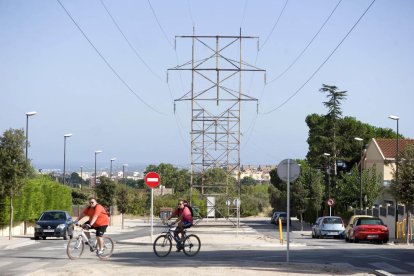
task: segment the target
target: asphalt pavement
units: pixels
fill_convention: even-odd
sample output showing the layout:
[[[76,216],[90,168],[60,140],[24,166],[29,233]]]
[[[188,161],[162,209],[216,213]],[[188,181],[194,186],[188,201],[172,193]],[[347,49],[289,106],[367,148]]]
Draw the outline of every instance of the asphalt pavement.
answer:
[[[100,275],[104,273],[108,275],[160,275],[161,273],[187,275],[255,275],[259,273],[264,276],[270,275],[375,275],[372,271],[362,271],[355,268],[315,264],[276,262],[265,266],[259,261],[242,260],[225,266],[212,264],[198,260],[193,259],[188,262],[188,258],[181,263],[172,263],[167,261],[165,266],[152,263],[142,264],[138,267],[124,266],[119,263],[108,261],[81,262],[68,260],[67,265],[58,269],[54,268],[38,269],[28,275],[71,275],[76,274],[87,275]],[[201,251],[234,250],[256,250],[273,248],[281,250],[286,247],[286,241],[282,244],[278,238],[262,235],[244,223],[249,219],[253,220],[258,218],[244,218],[237,227],[225,219],[204,219],[191,228],[191,232],[199,236],[202,244]],[[154,221],[159,226],[153,227],[153,236],[150,235],[150,224],[144,219],[130,219],[125,221],[123,230],[120,226],[110,226],[107,231],[108,235],[126,232],[135,229],[144,228],[148,229],[148,235],[121,241],[142,245],[152,248],[152,242],[162,230],[159,221]],[[16,236],[11,240],[6,237],[0,237],[0,250],[14,249],[35,243],[31,236]],[[304,231],[300,231],[299,221],[293,221],[292,231],[305,235],[310,234],[308,225],[306,225]],[[306,246],[304,245],[290,242],[290,246]]]

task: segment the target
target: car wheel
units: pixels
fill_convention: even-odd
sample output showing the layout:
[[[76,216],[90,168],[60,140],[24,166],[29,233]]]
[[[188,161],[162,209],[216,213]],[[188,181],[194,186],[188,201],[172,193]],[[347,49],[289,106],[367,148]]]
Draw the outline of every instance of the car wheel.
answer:
[[[354,241],[355,243],[359,243],[359,239],[355,237],[354,236]]]
[[[39,236],[35,236],[34,238],[35,240],[39,240]]]
[[[68,239],[68,234],[66,229],[63,235],[63,239],[66,240]]]
[[[46,240],[46,236],[43,236],[42,239],[45,240]]]
[[[345,236],[345,242],[349,242],[349,240],[347,236]]]
[[[313,231],[312,232],[312,238],[315,238],[315,235]]]

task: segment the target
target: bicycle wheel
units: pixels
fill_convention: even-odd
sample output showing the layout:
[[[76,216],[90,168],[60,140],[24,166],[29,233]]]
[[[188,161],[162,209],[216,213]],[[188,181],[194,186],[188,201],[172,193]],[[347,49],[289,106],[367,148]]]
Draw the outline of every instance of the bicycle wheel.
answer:
[[[103,252],[102,254],[98,254],[98,257],[103,260],[107,259],[113,254],[114,246],[113,240],[109,237],[105,236],[103,237],[104,243],[103,248]]]
[[[159,257],[164,257],[168,255],[171,252],[172,244],[171,238],[167,235],[162,235],[158,237],[157,237],[153,244],[153,249],[155,254]]]
[[[199,237],[193,234],[189,235],[188,235],[184,241],[184,245],[183,250],[185,254],[186,255],[192,257],[190,256],[195,256],[199,251],[201,247],[201,243]]]
[[[82,238],[82,236],[78,236],[77,238],[73,238],[69,240],[67,245],[67,249],[66,251],[69,258],[73,260],[76,259],[80,258],[83,252],[84,248],[84,244]]]

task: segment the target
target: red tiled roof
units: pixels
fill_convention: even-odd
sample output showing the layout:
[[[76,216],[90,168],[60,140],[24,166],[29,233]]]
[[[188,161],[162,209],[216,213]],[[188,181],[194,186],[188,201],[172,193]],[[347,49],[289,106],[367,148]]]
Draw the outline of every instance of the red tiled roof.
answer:
[[[395,158],[397,149],[396,150],[397,144],[397,139],[375,139],[377,143],[385,158]],[[414,147],[414,139],[399,139],[399,150],[400,152],[404,150],[407,145],[413,145]]]

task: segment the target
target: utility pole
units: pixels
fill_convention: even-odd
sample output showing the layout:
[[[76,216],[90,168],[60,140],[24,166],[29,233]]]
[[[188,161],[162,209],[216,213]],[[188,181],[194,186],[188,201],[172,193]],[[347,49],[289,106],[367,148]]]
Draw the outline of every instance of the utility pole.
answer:
[[[258,37],[242,36],[241,29],[239,36],[196,36],[193,29],[193,35],[176,36],[176,39],[191,39],[192,43],[191,61],[167,70],[178,71],[191,71],[191,88],[189,92],[174,101],[174,111],[176,102],[191,101],[191,136],[190,205],[193,189],[198,189],[203,196],[228,195],[228,183],[231,175],[237,176],[238,194],[240,199],[240,142],[241,138],[240,125],[241,101],[252,101],[259,102],[256,98],[246,95],[243,88],[243,73],[254,72],[264,72],[266,71],[245,62],[242,56],[243,42],[256,38],[258,47]],[[205,172],[213,168],[222,168],[226,170],[227,178],[225,183],[206,184],[203,177]],[[201,179],[201,183],[193,183],[197,175]]]

